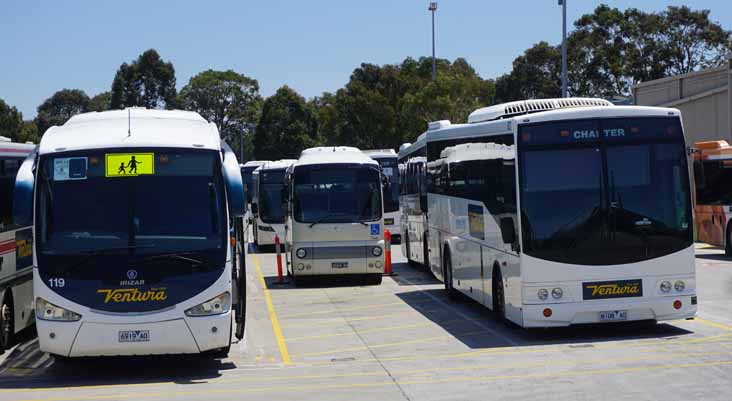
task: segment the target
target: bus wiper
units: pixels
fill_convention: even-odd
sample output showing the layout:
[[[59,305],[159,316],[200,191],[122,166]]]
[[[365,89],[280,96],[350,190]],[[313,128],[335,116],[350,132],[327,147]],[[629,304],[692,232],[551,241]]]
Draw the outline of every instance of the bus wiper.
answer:
[[[311,228],[317,224],[323,223],[326,219],[330,217],[339,215],[339,213],[330,213],[320,217],[320,218],[315,221],[311,223],[309,227]]]
[[[97,256],[103,255],[122,250],[130,250],[148,248],[153,248],[155,245],[147,245],[143,246],[137,245],[128,245],[128,246],[104,248],[78,251],[80,253],[86,255],[79,260],[61,269],[56,270],[55,273],[59,275],[68,276],[81,266]]]
[[[133,262],[131,263],[136,263],[145,262],[164,259],[171,260],[177,260],[190,263],[192,268],[197,269],[203,268],[206,270],[216,269],[217,266],[207,262],[201,260],[186,256],[195,252],[193,251],[186,251],[188,252],[172,253],[153,255]]]

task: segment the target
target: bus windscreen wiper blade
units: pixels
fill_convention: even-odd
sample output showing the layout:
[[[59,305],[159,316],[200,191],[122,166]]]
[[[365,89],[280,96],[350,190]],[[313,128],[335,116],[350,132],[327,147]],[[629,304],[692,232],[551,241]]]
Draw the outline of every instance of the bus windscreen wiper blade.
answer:
[[[132,263],[138,263],[164,259],[171,260],[176,260],[185,262],[190,263],[191,267],[196,269],[203,268],[207,270],[216,268],[216,266],[208,262],[203,261],[198,259],[186,256],[196,252],[186,251],[188,252],[172,253],[154,255],[138,260]]]
[[[130,250],[148,248],[154,247],[154,245],[146,245],[142,246],[138,245],[128,245],[128,246],[104,248],[78,251],[76,252],[86,255],[79,260],[63,268],[56,271],[56,274],[67,276],[74,272],[78,268],[97,256],[103,255],[122,250]]]
[[[336,213],[330,213],[320,217],[320,218],[315,221],[311,223],[309,227],[311,228],[317,224],[323,223],[326,219],[330,217],[340,215]]]

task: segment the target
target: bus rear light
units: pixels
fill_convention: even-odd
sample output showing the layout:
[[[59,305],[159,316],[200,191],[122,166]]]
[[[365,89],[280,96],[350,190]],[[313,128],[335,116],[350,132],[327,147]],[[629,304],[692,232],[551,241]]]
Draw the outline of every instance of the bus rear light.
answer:
[[[541,300],[545,300],[549,297],[548,296],[549,293],[547,289],[541,288],[543,289],[539,289],[537,293],[537,297]]]
[[[552,313],[552,309],[548,308],[545,308],[543,311],[543,316],[547,318],[551,317],[553,312]]]
[[[673,304],[673,307],[678,310],[681,309],[682,305],[682,302],[679,300],[675,300]]]

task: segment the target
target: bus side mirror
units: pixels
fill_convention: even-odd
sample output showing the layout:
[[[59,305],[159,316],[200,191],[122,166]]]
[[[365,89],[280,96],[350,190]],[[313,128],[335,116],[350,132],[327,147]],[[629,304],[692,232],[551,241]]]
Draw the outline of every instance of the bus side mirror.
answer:
[[[502,217],[500,220],[500,226],[502,237],[502,239],[505,244],[514,244],[517,240],[517,235],[514,223],[513,218],[509,217]]]
[[[235,154],[225,141],[221,141],[221,147],[224,155],[222,167],[226,189],[227,202],[230,216],[235,217],[243,217],[246,212],[245,190],[238,161]]]
[[[33,224],[33,199],[34,183],[35,179],[34,174],[34,170],[38,148],[36,147],[26,158],[21,165],[17,172],[13,194],[13,202],[12,207],[13,225],[25,226]]]

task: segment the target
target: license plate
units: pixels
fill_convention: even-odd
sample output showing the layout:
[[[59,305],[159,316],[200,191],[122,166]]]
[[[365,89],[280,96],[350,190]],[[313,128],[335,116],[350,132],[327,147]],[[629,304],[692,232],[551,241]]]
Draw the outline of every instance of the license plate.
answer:
[[[392,218],[386,218],[388,219],[384,219],[384,224],[387,225],[393,225],[394,223],[394,219]]]
[[[150,341],[150,337],[149,330],[133,330],[131,331],[119,331],[119,342],[146,342]]]
[[[599,313],[599,317],[600,321],[605,321],[609,322],[612,321],[623,321],[627,320],[627,310],[619,310],[617,311],[603,311]]]
[[[338,269],[347,268],[348,266],[348,262],[333,262],[332,264],[332,268]]]

